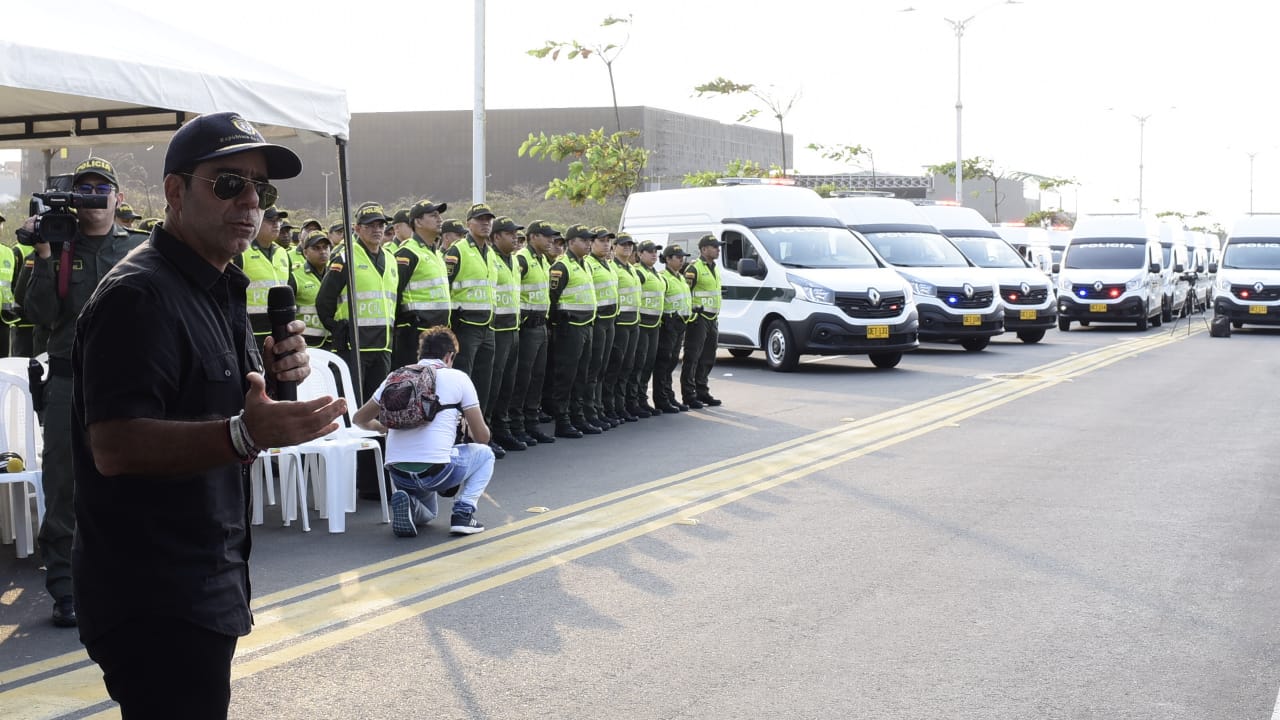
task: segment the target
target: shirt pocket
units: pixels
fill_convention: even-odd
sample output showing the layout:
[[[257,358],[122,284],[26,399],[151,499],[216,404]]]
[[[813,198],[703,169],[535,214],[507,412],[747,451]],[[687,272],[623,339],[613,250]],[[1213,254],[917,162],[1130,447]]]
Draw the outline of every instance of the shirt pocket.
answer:
[[[204,405],[211,411],[226,415],[233,414],[241,409],[243,393],[241,389],[238,365],[232,352],[214,352],[205,355],[201,360],[204,382]]]

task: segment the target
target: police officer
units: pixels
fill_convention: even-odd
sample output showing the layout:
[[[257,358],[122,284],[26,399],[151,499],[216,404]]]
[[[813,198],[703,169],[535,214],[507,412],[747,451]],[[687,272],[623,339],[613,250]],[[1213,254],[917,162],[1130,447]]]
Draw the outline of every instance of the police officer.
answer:
[[[304,260],[291,270],[296,290],[297,315],[306,325],[303,335],[308,347],[322,347],[328,339],[328,331],[320,320],[315,306],[318,293],[329,266],[331,246],[327,235],[318,229],[308,231],[298,246]]]
[[[331,334],[331,347],[345,359],[350,367],[357,367],[351,344],[351,333],[358,332],[359,358],[362,398],[370,397],[391,369],[391,344],[395,314],[395,299],[399,276],[397,261],[381,249],[386,225],[391,219],[378,203],[364,203],[356,211],[356,242],[351,243],[349,256],[335,258],[324,278],[316,298],[316,308],[320,321]],[[347,281],[344,269],[347,262],[352,263],[357,301],[355,323],[351,321],[347,294]]]
[[[518,360],[519,342],[520,297],[514,258],[516,232],[524,228],[509,217],[504,216],[494,219],[491,234],[494,292],[494,312],[490,326],[494,332],[495,339],[492,387],[489,404],[484,409],[487,423],[491,429],[491,445],[495,444],[505,451],[524,451],[529,445],[515,436],[513,430],[517,427],[522,429],[523,423],[513,427],[508,420],[508,408],[513,393]]]
[[[585,434],[601,434],[600,428],[587,422],[584,414],[587,410],[586,377],[597,305],[592,275],[584,263],[595,234],[585,225],[572,225],[563,233],[567,243],[566,252],[551,265],[549,273],[550,297],[553,322],[554,374],[551,411],[556,420],[555,437],[580,438]]]
[[[448,274],[442,255],[437,249],[443,219],[441,214],[447,207],[446,203],[435,204],[429,199],[422,199],[409,209],[409,220],[413,228],[410,237],[403,242],[395,254],[399,269],[399,282],[397,294],[397,323],[393,367],[402,367],[418,362],[418,340],[422,331],[438,325],[449,325],[451,300]]]
[[[142,217],[135,212],[129,204],[121,202],[118,207],[115,214],[117,224],[127,229],[133,229],[136,221]]]
[[[387,249],[393,253],[399,249],[399,247],[413,235],[413,229],[411,219],[411,208],[403,208],[395,212],[391,229],[394,235],[393,243],[387,243]]]
[[[602,399],[606,416],[629,422],[638,421],[639,417],[629,410],[629,381],[634,369],[638,330],[641,282],[632,266],[634,261],[635,240],[626,232],[617,233],[613,249],[613,269],[618,285],[618,314],[615,320],[614,338],[602,379]]]
[[[264,211],[262,222],[254,242],[242,253],[233,258],[233,263],[242,269],[250,281],[247,293],[247,309],[253,334],[260,340],[271,333],[271,325],[267,312],[270,287],[285,285],[293,287],[292,264],[289,250],[277,244],[283,219],[289,214],[272,207]]]
[[[519,287],[520,311],[519,348],[511,401],[508,412],[509,423],[515,437],[528,445],[554,442],[555,438],[544,433],[538,427],[549,348],[547,326],[550,305],[549,284],[550,264],[546,254],[549,246],[561,233],[548,223],[540,220],[530,224],[527,229],[527,244],[515,254]]]
[[[32,235],[36,218],[30,218],[19,233],[22,241],[35,243],[33,265],[24,299],[24,308],[35,325],[48,327],[49,374],[44,386],[42,478],[46,508],[38,539],[46,569],[46,588],[54,600],[53,623],[63,628],[77,625],[70,568],[72,540],[75,528],[71,440],[72,412],[71,354],[78,314],[106,272],[147,237],[115,224],[115,210],[123,198],[111,162],[93,156],[78,165],[71,180],[73,193],[106,197],[106,208],[79,208],[76,213],[78,230],[72,240],[55,249],[39,235]]]
[[[718,406],[723,403],[709,393],[709,375],[715,363],[718,343],[718,315],[721,305],[721,285],[717,260],[723,243],[708,233],[698,241],[699,258],[685,268],[684,274],[691,290],[692,307],[690,321],[686,327],[681,378],[682,400],[692,409],[700,409],[706,406]]]
[[[13,247],[14,256],[21,259],[17,267],[16,278],[13,285],[15,301],[18,308],[18,317],[11,330],[10,345],[10,357],[34,357],[45,352],[48,338],[48,329],[45,325],[37,328],[25,308],[25,297],[35,263],[35,248],[27,247],[24,252],[22,244]]]
[[[467,236],[467,226],[460,221],[455,219],[446,219],[442,224],[440,241],[438,249],[442,255],[451,248],[459,240]]]
[[[0,357],[9,357],[11,329],[20,319],[14,289],[22,262],[21,252],[16,245],[10,250],[0,249],[0,322]],[[0,214],[0,235],[2,235],[5,218]]]
[[[592,345],[587,374],[587,389],[588,405],[585,413],[587,422],[606,431],[621,424],[621,420],[615,416],[611,418],[605,413],[602,395],[602,382],[604,371],[612,349],[615,331],[615,320],[618,314],[618,280],[611,261],[612,240],[616,235],[603,226],[592,228],[593,239],[590,253],[585,259],[585,265],[591,274],[597,302],[596,317],[593,326]]]
[[[691,292],[682,273],[683,263],[687,254],[680,246],[672,245],[664,249],[662,255],[666,267],[659,275],[664,283],[663,313],[658,339],[658,348],[653,373],[654,406],[666,413],[674,413],[689,410],[688,406],[677,402],[672,385],[672,375],[678,364],[686,326],[691,310]]]
[[[486,204],[473,204],[468,211],[468,232],[465,238],[457,241],[444,254],[449,278],[452,302],[451,324],[460,346],[453,367],[467,373],[475,386],[481,409],[488,407],[493,371],[495,340],[490,324],[494,306],[494,269],[491,258],[490,235],[495,215]]]
[[[649,386],[656,361],[665,290],[665,284],[656,263],[661,247],[650,241],[643,241],[637,248],[639,263],[634,266],[640,285],[640,305],[634,368],[628,391],[628,408],[633,415],[642,418],[663,414],[656,406],[657,397],[653,406],[648,402]]]

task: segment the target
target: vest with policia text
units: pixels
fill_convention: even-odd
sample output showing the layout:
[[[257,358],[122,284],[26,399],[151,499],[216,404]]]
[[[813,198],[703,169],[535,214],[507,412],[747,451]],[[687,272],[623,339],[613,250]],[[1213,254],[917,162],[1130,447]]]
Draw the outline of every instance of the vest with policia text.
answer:
[[[692,282],[691,295],[694,314],[713,320],[717,318],[721,305],[721,286],[717,268],[709,265],[706,261],[700,258],[685,269],[685,276],[687,280]]]
[[[597,317],[601,319],[609,319],[614,318],[619,314],[618,301],[618,279],[609,261],[602,262],[593,255],[588,255],[585,259],[586,268],[591,272],[597,303]]]
[[[494,301],[494,309],[490,327],[497,332],[513,331],[519,329],[520,299],[516,282],[516,274],[513,267],[514,259],[510,257],[505,257],[495,248],[491,248],[489,255],[492,266]]]
[[[492,267],[481,253],[473,238],[469,235],[454,244],[451,249],[457,249],[459,267],[450,287],[453,306],[452,318],[471,325],[488,326],[492,318],[494,302]],[[446,262],[451,258],[446,255]]]
[[[639,309],[641,293],[641,281],[632,266],[615,260],[613,264],[618,284],[618,315],[616,321],[618,325],[626,326],[635,325],[639,319]]]
[[[413,254],[417,260],[404,291],[401,301],[401,309],[412,312],[444,312],[447,318],[452,303],[446,267],[442,258],[433,248],[427,246],[415,236],[401,245],[401,251],[406,251]],[[408,258],[398,257],[397,263],[409,264]]]
[[[665,285],[665,291],[663,301],[663,315],[674,313],[686,322],[690,319],[692,306],[690,288],[682,275],[675,274],[668,270],[664,270],[661,275]]]
[[[641,280],[639,312],[640,316],[639,325],[643,328],[653,328],[659,325],[663,309],[663,302],[665,290],[665,282],[659,275],[657,269],[641,266],[636,267],[637,276]]]
[[[270,325],[266,315],[267,311],[269,288],[280,285],[287,285],[291,272],[289,251],[274,245],[270,258],[255,241],[242,255],[242,268],[249,280],[246,303],[254,334],[260,336],[270,333]]]
[[[579,326],[592,324],[596,314],[597,304],[592,276],[579,259],[574,258],[570,252],[565,252],[551,268],[550,272],[553,279],[562,274],[566,275],[566,283],[558,299],[557,309],[569,324]]]
[[[358,327],[360,352],[387,351],[391,349],[392,328],[395,316],[395,302],[398,285],[398,265],[389,254],[383,253],[385,263],[383,273],[379,273],[363,243],[358,241],[348,245],[353,254],[357,317],[354,325]],[[338,321],[348,320],[349,316],[346,285],[344,284],[334,317]],[[334,263],[330,270],[342,271],[342,265]]]
[[[520,308],[525,317],[535,316],[545,319],[550,306],[549,284],[549,264],[545,256],[533,253],[527,246],[516,252],[517,265],[524,269],[520,278],[519,298]],[[520,258],[525,260],[520,264]]]
[[[304,261],[302,267],[295,267],[292,273],[297,290],[295,295],[297,319],[302,320],[306,325],[303,335],[308,346],[318,347],[329,334],[319,318],[315,304],[316,298],[323,278],[312,270],[310,264]]]

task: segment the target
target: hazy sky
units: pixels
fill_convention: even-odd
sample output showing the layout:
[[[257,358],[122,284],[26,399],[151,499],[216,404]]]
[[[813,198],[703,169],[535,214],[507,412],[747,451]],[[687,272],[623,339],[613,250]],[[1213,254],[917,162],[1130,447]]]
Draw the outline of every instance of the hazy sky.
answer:
[[[964,155],[993,158],[998,168],[1080,180],[1062,199],[1067,210],[1114,212],[1137,208],[1140,115],[1149,115],[1144,131],[1144,204],[1150,210],[1211,211],[1225,222],[1249,208],[1250,153],[1254,153],[1254,209],[1280,212],[1280,144],[1275,137],[1277,96],[1270,53],[1278,11],[1266,2],[1222,0],[1212,3],[1155,3],[1132,0],[1029,0],[1015,5],[981,0],[794,0],[785,3],[717,0],[488,0],[487,5],[487,106],[491,108],[594,106],[611,103],[605,65],[595,60],[536,60],[524,52],[551,39],[628,43],[614,66],[619,103],[688,112],[730,122],[751,105],[747,98],[694,98],[693,86],[719,76],[768,88],[780,98],[800,93],[786,121],[798,152],[790,164],[801,173],[843,170],[803,148],[810,143],[863,145],[873,149],[877,172],[920,173],[922,166],[955,159],[956,37],[946,19],[973,17],[963,37]],[[473,3],[466,0],[370,0],[346,4],[346,12],[327,12],[316,1],[276,0],[240,6],[155,0],[112,0],[117,4],[219,40],[250,55],[346,90],[352,112],[470,108],[473,97]],[[605,16],[634,16],[631,26],[599,27]],[[112,9],[99,1],[88,14],[65,13],[60,23]],[[752,124],[774,130],[773,119],[758,118]],[[969,192],[990,184],[968,183]]]

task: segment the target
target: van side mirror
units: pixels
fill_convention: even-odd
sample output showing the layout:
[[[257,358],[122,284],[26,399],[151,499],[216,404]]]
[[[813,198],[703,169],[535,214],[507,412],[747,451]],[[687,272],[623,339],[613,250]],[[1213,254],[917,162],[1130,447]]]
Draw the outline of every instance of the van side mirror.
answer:
[[[756,259],[752,258],[743,258],[739,261],[737,270],[739,275],[746,277],[763,278],[767,275],[767,268],[760,265]]]
[[[1209,268],[1208,272],[1211,274],[1216,274],[1218,271],[1218,264],[1215,262],[1210,262],[1208,268]]]
[[[1052,273],[1056,275],[1061,273],[1061,267],[1060,263],[1056,262],[1052,264]]]
[[[1159,274],[1161,271],[1161,264],[1153,262],[1148,265],[1148,272],[1154,274]]]
[[[1174,273],[1180,273],[1184,272],[1185,268],[1184,268],[1183,264],[1179,263],[1174,265],[1173,270]]]

